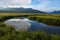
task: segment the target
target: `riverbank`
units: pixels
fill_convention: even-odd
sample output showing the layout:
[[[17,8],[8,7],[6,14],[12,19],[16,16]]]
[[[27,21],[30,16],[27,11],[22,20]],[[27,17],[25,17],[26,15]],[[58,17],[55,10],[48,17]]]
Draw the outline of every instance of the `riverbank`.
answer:
[[[36,14],[32,13],[31,14],[27,13],[26,14],[24,13],[0,13],[0,22],[3,21],[4,21],[11,18],[18,17],[26,17],[30,19],[31,20],[36,20],[36,21],[44,23],[50,25],[56,26],[60,26],[60,14],[38,14],[34,13]]]
[[[2,23],[1,25],[0,23],[0,40],[60,40],[60,35],[52,34],[51,34],[44,32],[40,32],[34,31],[35,32],[24,31],[26,30],[22,31],[22,30],[17,31],[11,26],[7,27],[6,25]]]
[[[25,31],[26,30],[22,31],[22,30],[17,31],[11,26],[7,27],[4,23],[4,21],[12,18],[19,17],[26,17],[32,20],[36,20],[36,21],[45,23],[51,25],[53,25],[60,26],[59,23],[60,25],[60,14],[53,14],[55,15],[51,14],[24,14],[20,13],[22,14],[17,13],[13,14],[14,13],[9,14],[11,13],[5,13],[1,14],[0,12],[0,40],[60,40],[60,35],[56,34],[51,34],[44,32],[36,32],[38,31],[33,32]],[[56,23],[56,24],[55,25],[55,23]]]

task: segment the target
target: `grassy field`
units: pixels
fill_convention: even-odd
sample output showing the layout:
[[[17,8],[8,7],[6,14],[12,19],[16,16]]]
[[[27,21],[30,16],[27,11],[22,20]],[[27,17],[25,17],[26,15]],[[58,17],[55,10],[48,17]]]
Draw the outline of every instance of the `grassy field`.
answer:
[[[0,40],[60,40],[60,35],[54,34],[49,34],[45,32],[35,32],[37,31],[33,32],[25,31],[19,31],[21,30],[17,31],[11,26],[7,27],[4,23],[4,21],[11,18],[20,17],[26,17],[32,20],[36,20],[36,21],[45,23],[49,25],[53,25],[60,26],[60,14],[32,14],[34,13],[30,14],[26,13],[27,14],[23,13],[19,14],[20,13],[3,13],[1,14],[0,12]]]
[[[38,22],[42,22],[49,25],[60,26],[60,14],[38,14],[36,15],[35,16],[33,15],[28,18],[32,20],[37,20]]]
[[[39,13],[41,14],[31,13],[32,14],[28,13],[3,13],[1,14],[0,12],[0,21],[3,21],[11,18],[18,17],[26,17],[32,20],[35,20],[39,22],[42,22],[49,25],[59,26],[60,28],[60,14],[43,14]]]
[[[5,24],[1,23],[0,24],[0,40],[60,40],[60,35],[56,34],[49,34],[45,32],[41,32],[33,31],[35,32],[23,31],[21,30],[17,31],[11,26],[7,27]]]

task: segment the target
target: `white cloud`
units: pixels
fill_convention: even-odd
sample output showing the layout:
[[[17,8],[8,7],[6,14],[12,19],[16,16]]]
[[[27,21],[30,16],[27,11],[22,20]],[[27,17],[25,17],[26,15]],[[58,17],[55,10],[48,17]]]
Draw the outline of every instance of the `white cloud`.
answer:
[[[27,5],[23,5],[21,6],[7,6],[6,8],[8,7],[13,8],[21,8],[19,7],[28,8],[32,8],[32,6]]]
[[[31,4],[32,0],[0,0],[0,7],[2,7],[2,6],[6,8],[7,7],[22,7],[27,8],[31,8],[43,11],[49,11],[60,10],[60,0],[39,0],[40,3],[35,5],[33,5]],[[34,0],[36,1],[37,1],[38,0]],[[36,2],[36,3],[37,3],[38,2]]]
[[[27,5],[31,3],[31,0],[0,0],[0,6],[16,6]]]
[[[20,3],[18,4],[24,5],[32,3],[31,2],[31,0],[13,0],[13,2],[15,2],[16,4]]]

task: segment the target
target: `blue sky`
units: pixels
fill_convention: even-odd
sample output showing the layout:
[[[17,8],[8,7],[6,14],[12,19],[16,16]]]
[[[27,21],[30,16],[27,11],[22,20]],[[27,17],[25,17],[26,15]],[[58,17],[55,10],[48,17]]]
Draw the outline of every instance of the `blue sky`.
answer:
[[[0,7],[6,8],[9,7],[22,7],[27,8],[31,8],[42,11],[53,11],[57,10],[55,11],[60,10],[60,0],[0,0]]]

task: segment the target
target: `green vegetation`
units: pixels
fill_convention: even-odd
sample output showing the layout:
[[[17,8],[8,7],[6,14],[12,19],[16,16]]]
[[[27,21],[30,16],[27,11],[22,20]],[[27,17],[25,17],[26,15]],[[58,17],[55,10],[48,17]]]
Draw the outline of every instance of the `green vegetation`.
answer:
[[[21,30],[17,31],[11,26],[7,27],[6,25],[2,23],[1,25],[0,23],[0,40],[60,40],[60,35],[49,34],[45,32],[38,32],[36,31],[34,32],[30,31],[32,32],[27,31],[23,31]],[[2,27],[1,28],[1,26],[2,26]]]
[[[34,20],[38,20],[36,21],[41,22],[49,25],[60,26],[60,14],[38,14],[34,16],[34,15],[29,16],[29,19]]]
[[[20,13],[3,13],[1,14],[0,15],[0,21],[4,21],[11,18],[20,17],[26,17],[32,20],[35,20],[39,22],[42,22],[49,25],[60,26],[60,14],[38,14],[34,13],[36,14],[30,13],[32,14],[26,13],[27,14],[23,13],[18,14]]]
[[[4,23],[4,21],[11,18],[20,17],[26,17],[32,20],[36,20],[36,21],[45,23],[51,25],[53,25],[60,26],[60,14],[26,14],[22,13],[24,14],[20,13],[22,14],[17,13],[13,14],[14,13],[3,13],[1,14],[0,15],[0,40],[60,40],[60,35],[52,34],[51,34],[44,32],[40,32],[34,31],[36,32],[23,31],[21,30],[17,31],[11,26],[6,26]]]

